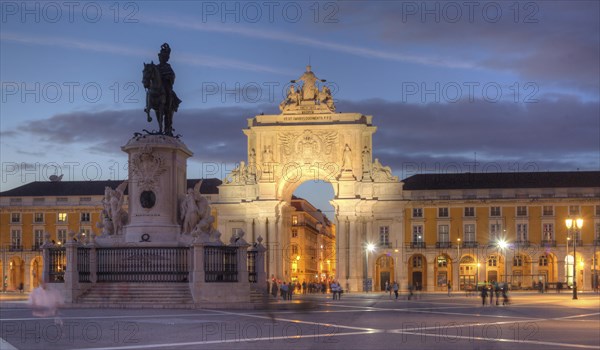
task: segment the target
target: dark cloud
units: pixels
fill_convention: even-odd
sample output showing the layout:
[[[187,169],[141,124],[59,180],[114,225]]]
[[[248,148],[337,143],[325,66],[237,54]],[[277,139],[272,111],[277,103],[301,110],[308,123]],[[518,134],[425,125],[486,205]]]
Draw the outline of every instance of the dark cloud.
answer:
[[[426,2],[411,2],[401,1],[380,3],[344,2],[341,13],[347,14],[347,23],[354,23],[353,18],[364,20],[368,18],[376,19],[369,23],[368,32],[376,31],[383,42],[390,44],[403,54],[417,54],[426,52],[441,59],[462,60],[471,63],[476,67],[515,72],[522,78],[546,84],[555,83],[558,87],[576,88],[597,96],[600,86],[600,1],[476,2],[469,2],[475,5],[472,18],[469,17],[469,10],[465,2],[430,1]],[[493,10],[497,5],[501,10],[497,21],[492,20],[495,15]],[[454,10],[457,6],[462,13],[458,17]],[[487,8],[488,14],[484,14],[483,8]]]
[[[541,97],[537,103],[489,102],[481,100],[431,104],[412,104],[380,100],[350,101],[338,101],[338,110],[344,112],[359,112],[372,115],[378,130],[374,137],[374,157],[391,166],[399,175],[413,171],[466,171],[500,169],[504,171],[587,170],[600,168],[600,119],[598,102],[585,102],[565,96]],[[79,112],[57,115],[45,120],[25,123],[18,128],[20,132],[55,146],[74,145],[87,147],[90,152],[122,156],[120,148],[131,136],[133,132],[156,128],[155,122],[148,124],[143,113],[136,110]],[[273,105],[253,105],[253,106],[182,110],[176,114],[175,125],[176,133],[182,134],[184,142],[194,153],[194,160],[203,162],[234,163],[246,158],[247,139],[242,130],[247,126],[247,119],[263,111],[267,114],[276,112]],[[478,163],[477,169],[472,165],[476,157]]]

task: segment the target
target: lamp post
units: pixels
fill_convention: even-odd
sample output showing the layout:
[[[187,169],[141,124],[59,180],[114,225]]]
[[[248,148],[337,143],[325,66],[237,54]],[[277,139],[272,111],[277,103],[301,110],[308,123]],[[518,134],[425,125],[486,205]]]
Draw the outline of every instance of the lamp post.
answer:
[[[576,264],[576,250],[577,242],[575,233],[582,228],[583,224],[583,219],[579,218],[574,220],[568,217],[565,221],[568,231],[571,231],[573,239],[573,295],[572,300],[578,300],[577,293],[577,285]]]
[[[476,278],[476,284],[475,288],[477,292],[478,291],[478,287],[479,271],[480,264],[478,261],[477,265]]]
[[[461,258],[460,253],[460,249],[461,239],[459,238],[457,238],[457,251],[456,268],[456,272],[455,276],[458,278],[454,281],[454,283],[457,287],[457,290],[461,289],[460,288],[460,262]]]
[[[366,262],[366,268],[365,285],[365,289],[368,294],[369,289],[368,282],[369,271],[369,267],[368,260],[369,262],[368,255],[369,257],[369,252],[373,252],[375,248],[375,245],[372,243],[367,243],[365,250]]]
[[[507,282],[507,260],[506,249],[508,245],[508,244],[504,239],[500,239],[497,243],[497,245],[502,251],[504,258],[504,274],[505,272],[504,279],[504,283],[506,286]]]

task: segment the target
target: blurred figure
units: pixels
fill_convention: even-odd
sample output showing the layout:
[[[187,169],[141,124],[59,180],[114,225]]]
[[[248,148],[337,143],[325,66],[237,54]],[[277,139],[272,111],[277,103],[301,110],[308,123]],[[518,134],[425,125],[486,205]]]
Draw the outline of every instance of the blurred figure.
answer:
[[[58,316],[58,307],[63,304],[64,300],[58,291],[48,287],[47,282],[42,282],[42,284],[33,290],[29,297],[28,303],[32,309],[33,316],[40,317],[55,317],[55,323],[62,325],[62,321]]]

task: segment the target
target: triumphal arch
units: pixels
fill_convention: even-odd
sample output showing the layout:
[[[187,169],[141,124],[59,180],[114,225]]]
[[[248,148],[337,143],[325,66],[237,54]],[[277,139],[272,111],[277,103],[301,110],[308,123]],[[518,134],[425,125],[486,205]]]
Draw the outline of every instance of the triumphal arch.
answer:
[[[336,107],[328,86],[311,71],[311,67],[307,66],[306,70],[297,80],[292,80],[287,96],[280,106],[281,113],[276,115],[258,115],[247,120],[247,126],[243,131],[247,138],[247,159],[240,161],[238,166],[228,174],[220,188],[219,200],[214,204],[218,212],[218,229],[225,234],[240,229],[252,234],[252,240],[260,234],[265,240],[268,250],[266,265],[268,276],[288,281],[292,257],[289,253],[291,200],[293,192],[302,182],[318,180],[330,183],[334,191],[334,197],[331,202],[335,209],[337,280],[348,290],[361,292],[367,272],[366,242],[380,242],[378,228],[382,223],[392,231],[392,239],[402,243],[403,224],[402,184],[389,168],[373,157],[373,135],[376,131],[372,116],[359,113],[346,113],[336,112]],[[373,255],[367,276],[372,277],[375,270]]]

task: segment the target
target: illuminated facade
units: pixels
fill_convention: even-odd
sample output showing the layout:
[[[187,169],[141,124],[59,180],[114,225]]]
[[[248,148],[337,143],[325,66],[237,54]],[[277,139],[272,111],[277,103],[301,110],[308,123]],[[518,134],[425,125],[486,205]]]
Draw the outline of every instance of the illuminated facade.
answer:
[[[288,252],[284,252],[284,256],[291,261],[291,280],[295,282],[300,282],[327,281],[335,278],[335,227],[323,213],[312,205],[307,201],[301,198],[293,197],[291,204],[295,209],[291,214],[290,237],[290,248]]]

